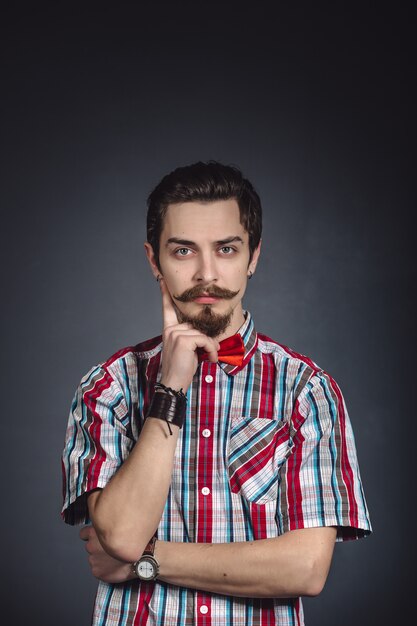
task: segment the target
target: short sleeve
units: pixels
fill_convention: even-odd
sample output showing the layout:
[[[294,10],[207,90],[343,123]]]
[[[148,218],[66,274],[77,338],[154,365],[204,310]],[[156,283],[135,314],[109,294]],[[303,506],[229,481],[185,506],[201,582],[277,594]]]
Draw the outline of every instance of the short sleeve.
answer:
[[[338,526],[337,540],[355,539],[371,533],[371,525],[360,474],[353,431],[344,400],[338,384],[326,373],[321,371],[312,376],[296,401],[291,419],[292,449],[280,471],[277,517],[281,532],[303,528],[329,526]]]
[[[63,499],[62,516],[65,522],[72,524],[89,523],[86,494],[94,489],[105,487],[109,481],[127,457],[134,443],[127,430],[127,407],[123,392],[119,382],[115,380],[107,369],[101,366],[96,366],[90,370],[82,380],[74,396],[69,416],[62,459],[63,487]]]

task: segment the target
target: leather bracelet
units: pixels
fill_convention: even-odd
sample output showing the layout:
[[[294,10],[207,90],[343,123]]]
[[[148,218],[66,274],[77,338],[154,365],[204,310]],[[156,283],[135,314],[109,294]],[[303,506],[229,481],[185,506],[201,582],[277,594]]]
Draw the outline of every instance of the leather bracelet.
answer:
[[[160,382],[156,382],[154,386],[155,391],[157,390],[161,390],[180,399],[185,399],[186,402],[186,397],[184,393],[183,392],[182,388],[178,391],[175,390],[170,387],[168,387],[162,383]]]
[[[172,392],[176,395],[172,394],[163,390],[157,390],[153,397],[147,414],[147,418],[150,417],[160,419],[167,422],[170,435],[172,435],[171,423],[181,428],[184,422],[186,409],[186,396],[181,392]]]

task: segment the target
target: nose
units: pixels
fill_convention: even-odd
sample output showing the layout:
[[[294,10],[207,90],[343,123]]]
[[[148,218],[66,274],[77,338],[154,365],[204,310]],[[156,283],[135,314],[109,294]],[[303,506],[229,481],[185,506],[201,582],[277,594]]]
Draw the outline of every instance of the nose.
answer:
[[[198,259],[198,262],[194,278],[199,282],[204,282],[202,283],[207,284],[218,281],[218,273],[216,261],[215,257],[212,251],[204,252],[200,252]]]

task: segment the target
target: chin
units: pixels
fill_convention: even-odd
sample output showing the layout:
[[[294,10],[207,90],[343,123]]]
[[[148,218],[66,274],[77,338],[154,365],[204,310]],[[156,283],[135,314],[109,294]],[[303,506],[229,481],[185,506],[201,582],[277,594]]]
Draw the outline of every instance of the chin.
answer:
[[[224,333],[229,325],[230,324],[233,312],[233,308],[230,308],[226,313],[217,313],[212,309],[212,305],[205,305],[199,312],[193,315],[180,311],[181,318],[180,322],[190,323],[195,329],[212,338],[216,337]]]

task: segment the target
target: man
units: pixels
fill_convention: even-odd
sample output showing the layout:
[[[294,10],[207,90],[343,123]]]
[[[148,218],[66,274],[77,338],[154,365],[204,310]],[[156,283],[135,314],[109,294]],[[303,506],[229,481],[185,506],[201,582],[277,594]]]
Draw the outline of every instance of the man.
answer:
[[[330,376],[309,359],[256,332],[251,315],[241,306],[248,280],[255,273],[261,246],[261,204],[258,194],[237,168],[210,161],[179,168],[164,177],[148,198],[146,256],[162,291],[163,335],[122,350],[89,371],[80,383],[71,408],[63,457],[64,493],[63,517],[67,523],[86,523],[79,536],[85,541],[93,574],[100,580],[94,610],[93,625],[165,624],[284,625],[304,623],[301,596],[315,596],[323,589],[331,562],[335,540],[361,537],[371,530],[359,473],[352,430],[340,389]]]

